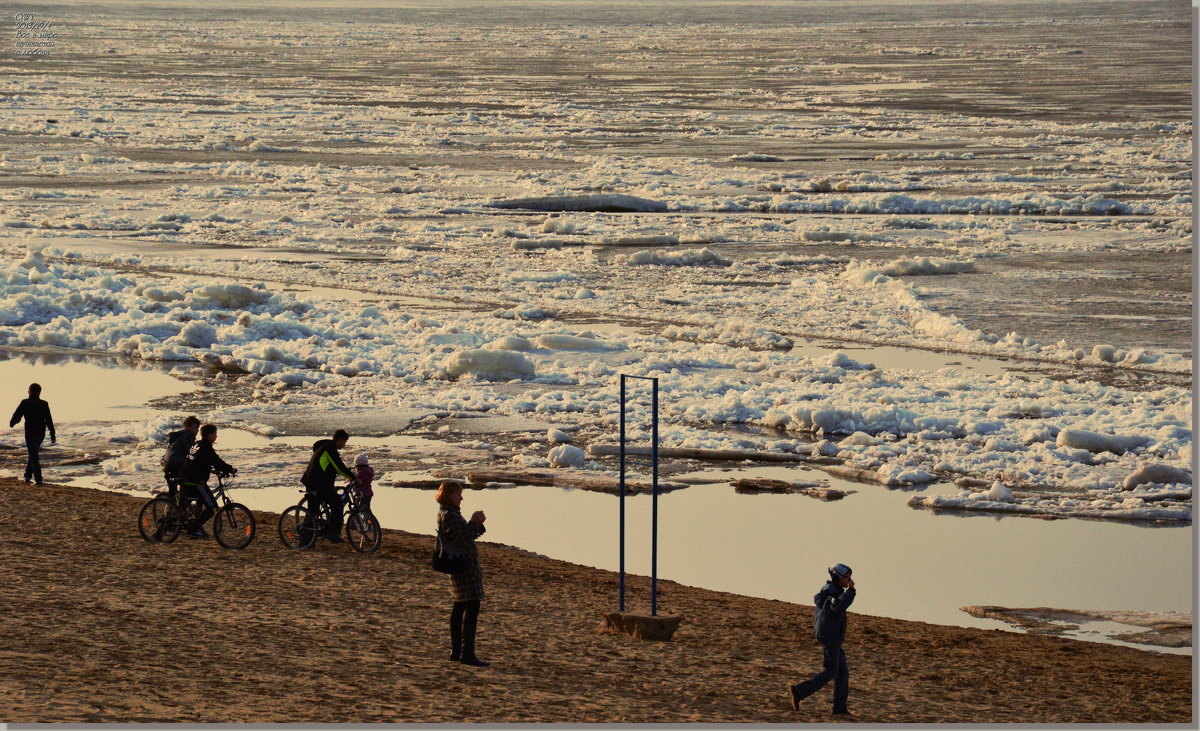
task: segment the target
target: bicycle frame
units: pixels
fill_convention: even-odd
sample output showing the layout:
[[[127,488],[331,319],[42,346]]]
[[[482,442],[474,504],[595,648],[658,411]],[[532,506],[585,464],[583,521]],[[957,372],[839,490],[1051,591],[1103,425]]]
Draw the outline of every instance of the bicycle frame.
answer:
[[[185,486],[204,487],[208,486],[179,480],[176,484],[177,490],[177,504],[180,508],[190,512],[196,511],[196,506],[200,504],[195,498],[184,494]],[[227,506],[232,502],[227,495],[224,480],[224,475],[217,473],[217,483],[215,487],[209,487],[208,489],[214,500],[213,512]]]

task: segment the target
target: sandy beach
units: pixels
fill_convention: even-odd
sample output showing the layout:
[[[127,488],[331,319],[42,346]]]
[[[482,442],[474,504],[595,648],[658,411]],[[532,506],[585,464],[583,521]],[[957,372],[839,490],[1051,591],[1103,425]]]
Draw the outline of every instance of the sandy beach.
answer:
[[[811,636],[811,607],[660,582],[660,613],[685,617],[673,642],[653,643],[598,631],[602,613],[616,608],[616,574],[548,559],[505,546],[480,543],[488,593],[480,623],[480,655],[494,664],[474,669],[447,661],[448,579],[427,567],[432,537],[388,530],[378,553],[362,557],[343,545],[292,553],[278,543],[274,514],[258,513],[258,536],[246,551],[226,551],[211,540],[152,546],[138,536],[134,520],[142,498],[51,484],[40,489],[0,479],[0,510],[6,517],[1,551],[0,700],[4,722],[541,722],[963,723],[967,722],[1192,723],[1192,659],[1093,643],[853,615],[846,649],[851,669],[851,718],[831,717],[828,690],[791,710],[784,687],[816,671],[820,651]],[[637,577],[631,584],[631,610],[648,609],[648,581]]]

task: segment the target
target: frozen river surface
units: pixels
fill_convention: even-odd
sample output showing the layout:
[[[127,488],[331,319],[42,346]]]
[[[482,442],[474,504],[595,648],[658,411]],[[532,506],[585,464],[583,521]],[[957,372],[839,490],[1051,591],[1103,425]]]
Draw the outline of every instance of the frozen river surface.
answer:
[[[495,466],[545,468],[552,460],[546,430],[561,429],[579,448],[615,438],[619,372],[660,378],[664,446],[788,452],[812,448],[892,487],[948,486],[936,508],[1189,525],[1192,505],[1190,16],[1184,3],[1141,2],[601,3],[278,3],[44,3],[12,6],[54,23],[61,35],[48,56],[0,55],[7,83],[0,93],[0,348],[106,352],[151,363],[183,363],[203,386],[158,403],[260,436],[309,436],[345,423],[381,439],[428,419],[484,414],[543,424],[541,434],[474,448]],[[146,414],[115,428],[78,427],[79,445],[103,455],[98,484],[135,488],[153,478],[166,419]],[[929,556],[969,550],[948,532]],[[1159,547],[1167,564],[1190,567],[1191,556]],[[292,463],[281,457],[261,486],[276,484]],[[809,554],[805,571],[834,560]],[[954,519],[911,511],[931,523]]]

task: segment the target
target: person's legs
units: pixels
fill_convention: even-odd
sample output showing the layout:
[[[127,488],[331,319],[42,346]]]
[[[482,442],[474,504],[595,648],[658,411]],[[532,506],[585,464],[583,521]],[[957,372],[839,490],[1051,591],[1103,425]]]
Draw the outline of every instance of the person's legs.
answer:
[[[42,443],[42,439],[31,439],[27,437],[26,441],[28,453],[27,464],[25,470],[25,478],[28,482],[31,478],[36,484],[40,485],[44,482],[41,470],[39,450]]]
[[[216,503],[215,498],[211,492],[207,485],[200,485],[201,509],[197,519],[197,528],[202,529],[205,523],[211,518],[215,511]]]
[[[182,513],[186,516],[189,503],[194,502],[201,505],[203,502],[197,485],[190,483],[181,483],[180,486],[181,495],[180,508],[186,512]],[[194,520],[189,518],[182,528],[189,533],[194,532]]]
[[[189,484],[184,485],[184,495],[196,501],[199,511],[195,520],[190,522],[185,527],[190,536],[197,537],[202,531],[204,525],[215,512],[215,499],[206,485]]]
[[[834,681],[833,713],[848,713],[847,707],[848,695],[848,684],[849,672],[847,660],[844,651],[839,647],[837,649],[838,661],[837,672]]]
[[[329,519],[325,527],[325,538],[334,540],[339,539],[342,526],[342,512],[343,508],[341,500],[338,496],[336,487],[332,486],[328,488],[322,488],[319,492],[320,500],[329,508]]]
[[[475,652],[475,643],[477,624],[480,608],[480,600],[462,602],[466,605],[463,620],[463,634],[462,663],[467,664],[481,666],[489,664],[478,659]]]
[[[791,686],[791,692],[793,707],[798,707],[798,703],[824,687],[828,682],[836,677],[838,672],[838,658],[841,651],[840,646],[823,646],[823,669],[817,674],[808,680]]]
[[[463,624],[463,620],[466,608],[467,602],[455,602],[452,609],[450,622],[452,651],[450,658],[451,661],[460,661],[462,656]]]

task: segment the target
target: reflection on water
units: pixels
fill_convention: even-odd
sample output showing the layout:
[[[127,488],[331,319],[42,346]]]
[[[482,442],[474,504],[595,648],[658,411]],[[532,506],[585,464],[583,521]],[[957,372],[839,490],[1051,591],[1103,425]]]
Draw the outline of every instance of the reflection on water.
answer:
[[[169,374],[175,373],[181,376],[195,370],[195,364],[151,364],[125,361],[115,358],[64,353],[33,353],[0,350],[0,381],[6,385],[4,396],[14,409],[21,399],[26,397],[28,384],[36,382],[42,386],[42,397],[51,405],[51,412],[56,424],[81,421],[121,421],[150,418],[164,413],[144,406],[146,402],[158,398],[186,393],[196,389],[198,384],[190,384]]]
[[[855,607],[862,613],[951,625],[1008,629],[999,621],[969,617],[959,607],[980,604],[1190,612],[1193,570],[1190,530],[1175,528],[1152,529],[1118,523],[1075,520],[1052,521],[984,516],[956,519],[906,507],[907,494],[877,486],[852,484],[833,478],[833,487],[858,490],[843,500],[827,503],[801,495],[738,495],[729,484],[702,484],[659,496],[659,577],[689,585],[793,602],[810,603],[831,563],[844,562],[854,567],[860,593]],[[466,491],[464,510],[484,509],[488,516],[486,540],[515,546],[558,559],[611,570],[617,569],[618,498],[607,494],[547,487],[524,486],[505,490]],[[432,491],[379,487],[373,505],[384,526],[432,535],[436,512]],[[632,574],[650,574],[650,498],[627,497],[627,567]],[[790,479],[828,478],[823,472],[775,467],[720,473],[727,476]],[[263,509],[280,510],[276,501]]]
[[[1047,521],[997,516],[938,515],[906,507],[908,492],[847,482],[802,467],[767,467],[733,471],[713,470],[672,477],[723,479],[660,495],[659,576],[685,584],[792,602],[810,603],[830,564],[841,561],[854,567],[861,594],[855,605],[861,613],[963,626],[1008,628],[1000,621],[974,618],[959,610],[968,605],[1190,612],[1194,568],[1190,530],[1082,520]],[[463,509],[483,509],[489,514],[487,540],[512,545],[558,559],[611,570],[617,569],[617,498],[607,494],[547,487],[519,486],[506,490],[468,490]],[[135,370],[116,360],[0,353],[0,371],[15,407],[29,381],[39,381],[58,421],[143,419],[163,413],[133,404],[189,390],[191,386],[158,369]],[[432,491],[389,488],[393,475],[380,475],[373,504],[383,526],[432,535],[436,511]],[[843,500],[826,503],[803,495],[737,495],[727,481],[741,476],[799,480],[827,479],[834,487],[857,491]],[[627,568],[634,574],[649,575],[650,499],[646,496],[628,497]],[[399,435],[355,438],[346,454],[369,449],[433,455],[452,447],[434,440]],[[267,438],[237,429],[223,429],[219,440],[224,449],[259,449],[271,445],[307,450],[315,440],[312,436]],[[233,491],[235,499],[259,510],[278,512],[299,500],[298,486]],[[274,540],[272,531],[264,531],[263,540]]]
[[[826,479],[836,488],[857,491],[840,501],[824,502],[803,495],[737,494],[727,481],[696,485],[659,496],[659,577],[688,585],[810,605],[831,563],[843,562],[853,566],[860,591],[855,607],[861,613],[950,625],[1011,630],[1007,623],[968,615],[959,609],[968,605],[1049,606],[1097,610],[1170,611],[1190,613],[1193,570],[1190,529],[1080,520],[1049,521],[987,515],[937,515],[905,505],[909,493],[872,485],[854,484],[805,468],[771,467],[691,473],[689,479],[753,477],[798,480]],[[541,486],[519,486],[505,489],[467,490],[463,510],[483,509],[488,515],[486,541],[510,545],[561,560],[611,570],[618,568],[618,498],[609,494]],[[383,526],[432,537],[437,509],[432,490],[389,488],[390,480],[429,478],[426,472],[391,472],[377,479],[373,507]],[[650,573],[650,497],[641,495],[627,497],[627,571],[644,576]],[[301,500],[299,484],[242,490],[234,485],[230,497],[255,509],[277,513]],[[363,442],[354,448],[414,446],[401,436]],[[1086,626],[1068,636],[1122,645]],[[310,437],[271,440],[296,447],[309,446]],[[273,526],[264,526],[263,540],[277,541]],[[98,481],[78,480],[72,484],[101,487]],[[1157,650],[1190,655],[1190,648]],[[617,601],[614,579],[612,601]]]

